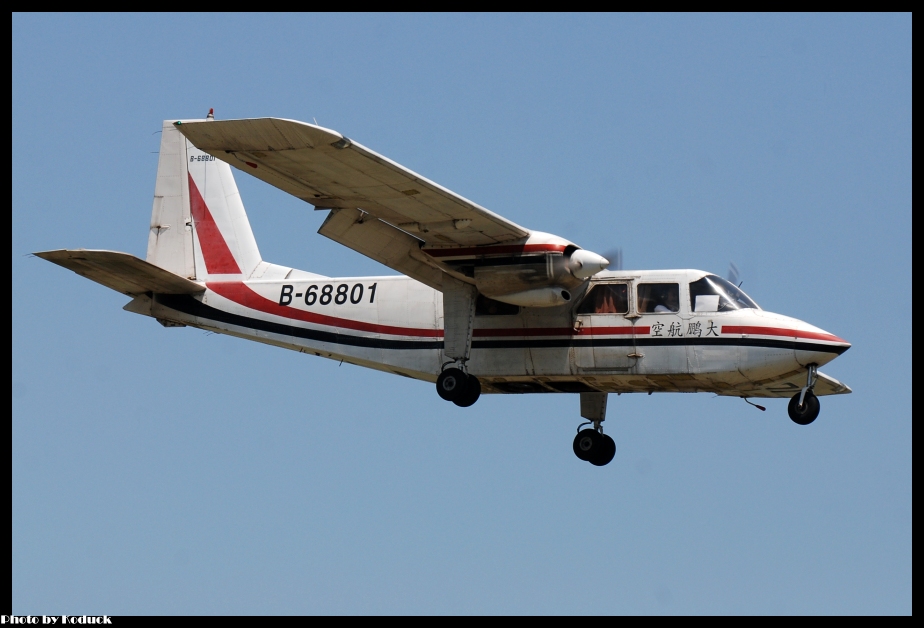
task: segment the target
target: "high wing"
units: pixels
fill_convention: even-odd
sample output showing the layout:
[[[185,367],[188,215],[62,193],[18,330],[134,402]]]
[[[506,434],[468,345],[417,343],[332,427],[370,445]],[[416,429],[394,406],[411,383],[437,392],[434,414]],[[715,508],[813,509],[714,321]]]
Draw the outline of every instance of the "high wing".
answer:
[[[405,261],[407,255],[385,257],[375,254],[387,240],[397,238],[414,249],[426,246],[468,247],[512,242],[529,237],[530,231],[441,186],[332,130],[297,121],[272,118],[180,122],[175,125],[197,148],[321,209],[346,210],[349,220],[334,210],[328,220],[351,224],[364,222],[366,213],[391,228],[366,229],[368,237],[359,233],[345,234],[345,226],[322,228],[321,233],[411,276]],[[418,260],[412,266],[421,264],[446,272],[446,268],[432,259]]]

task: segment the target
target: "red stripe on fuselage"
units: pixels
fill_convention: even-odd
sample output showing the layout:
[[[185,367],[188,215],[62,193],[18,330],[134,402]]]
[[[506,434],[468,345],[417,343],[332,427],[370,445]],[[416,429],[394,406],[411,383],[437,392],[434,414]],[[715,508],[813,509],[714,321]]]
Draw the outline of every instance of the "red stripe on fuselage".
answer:
[[[257,293],[244,283],[240,282],[207,282],[207,287],[216,293],[234,302],[249,308],[266,313],[311,323],[361,331],[394,335],[428,337],[443,337],[443,330],[398,327],[364,322],[319,314],[281,305]]]
[[[519,244],[517,245],[503,245],[476,247],[437,249],[423,249],[424,252],[433,257],[457,257],[490,255],[535,253],[544,252],[563,252],[567,247],[567,245],[557,244]]]
[[[241,274],[241,271],[195,183],[191,174],[188,174],[189,186],[190,205],[196,231],[208,274]]]
[[[633,335],[633,328],[636,334],[650,334],[650,327],[641,327],[621,326],[619,327],[583,327],[576,329],[566,327],[562,328],[499,328],[475,329],[472,335],[476,337],[490,337],[547,336],[627,335]]]
[[[747,334],[775,336],[779,336],[835,342],[847,344],[847,341],[840,338],[832,334],[797,330],[784,328],[779,328],[755,326],[722,326],[722,334]]]
[[[412,328],[384,325],[319,314],[282,305],[257,293],[243,282],[208,282],[206,287],[219,295],[245,307],[268,314],[315,324],[380,334],[436,338],[443,338],[443,329]],[[474,329],[473,337],[524,337],[547,336],[607,335],[632,335],[633,327],[610,327],[584,328],[575,330],[564,326],[563,328],[516,328],[494,329]],[[649,334],[650,327],[636,327],[636,332],[640,334]]]

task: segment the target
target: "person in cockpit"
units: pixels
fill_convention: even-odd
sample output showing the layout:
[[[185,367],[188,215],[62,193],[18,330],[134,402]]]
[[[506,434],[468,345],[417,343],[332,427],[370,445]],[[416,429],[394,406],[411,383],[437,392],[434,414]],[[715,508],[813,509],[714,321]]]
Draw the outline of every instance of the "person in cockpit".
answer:
[[[657,304],[653,310],[656,313],[670,313],[679,311],[679,292],[677,284],[660,284],[654,291],[654,299]]]

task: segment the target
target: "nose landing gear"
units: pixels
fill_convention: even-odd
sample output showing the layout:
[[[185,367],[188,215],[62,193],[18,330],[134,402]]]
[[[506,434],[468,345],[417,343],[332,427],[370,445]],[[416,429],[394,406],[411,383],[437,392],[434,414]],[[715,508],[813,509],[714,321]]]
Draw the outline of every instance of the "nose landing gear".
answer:
[[[820,412],[820,403],[813,391],[814,386],[817,380],[817,364],[810,364],[807,368],[807,377],[806,386],[797,394],[793,396],[788,405],[788,414],[792,421],[800,425],[807,425],[813,422],[818,416]]]

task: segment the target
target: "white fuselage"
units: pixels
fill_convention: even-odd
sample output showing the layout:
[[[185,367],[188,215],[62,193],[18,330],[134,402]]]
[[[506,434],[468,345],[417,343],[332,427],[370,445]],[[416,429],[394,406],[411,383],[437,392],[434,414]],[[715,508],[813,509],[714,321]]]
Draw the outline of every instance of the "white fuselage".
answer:
[[[704,275],[703,271],[702,270],[600,272],[589,285],[607,282],[627,283],[630,296],[627,314],[577,314],[579,302],[587,290],[577,290],[572,302],[558,307],[522,308],[514,315],[476,315],[469,371],[480,379],[486,392],[581,392],[587,385],[606,392],[701,391],[730,394],[805,371],[806,364],[824,365],[849,347],[846,342],[802,321],[752,308],[723,312],[694,312],[686,285]],[[260,280],[208,281],[203,295],[157,295],[153,303],[140,298],[129,309],[167,321],[198,327],[427,381],[435,381],[447,359],[443,352],[443,303],[441,293],[410,278],[400,276],[329,278],[270,265]],[[634,296],[637,282],[679,282],[681,303],[677,312],[639,314]]]

